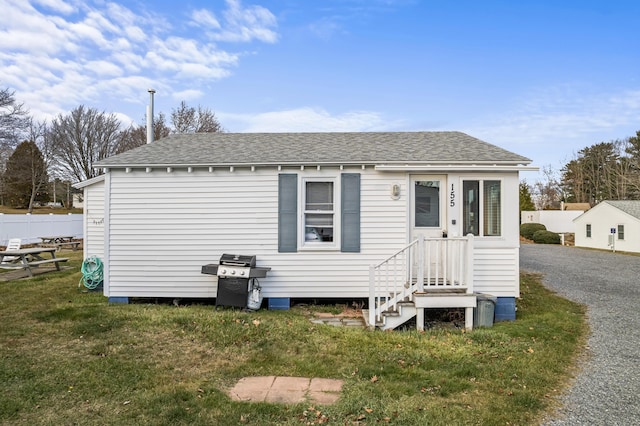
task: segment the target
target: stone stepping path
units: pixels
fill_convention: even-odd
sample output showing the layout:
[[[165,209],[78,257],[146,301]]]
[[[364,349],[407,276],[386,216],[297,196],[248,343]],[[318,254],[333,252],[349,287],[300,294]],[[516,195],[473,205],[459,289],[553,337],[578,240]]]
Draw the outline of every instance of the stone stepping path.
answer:
[[[315,378],[271,376],[243,377],[229,392],[230,397],[236,401],[282,403],[286,404],[309,403],[326,405],[335,403],[339,398],[343,383],[343,380]]]

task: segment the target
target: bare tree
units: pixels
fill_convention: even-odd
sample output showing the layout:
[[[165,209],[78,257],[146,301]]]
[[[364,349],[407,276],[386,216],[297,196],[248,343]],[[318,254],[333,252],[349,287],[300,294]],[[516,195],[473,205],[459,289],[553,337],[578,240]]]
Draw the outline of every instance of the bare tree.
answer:
[[[23,136],[23,132],[28,126],[28,111],[24,108],[24,104],[16,102],[15,93],[6,88],[0,90],[0,147],[7,147],[14,148]]]
[[[564,198],[564,195],[555,171],[549,164],[541,169],[542,171],[543,179],[535,182],[533,189],[536,208],[537,210],[556,209],[560,207],[561,202]]]
[[[183,100],[177,109],[172,109],[171,118],[173,129],[167,125],[166,116],[162,113],[158,114],[154,119],[153,125],[154,133],[154,141],[168,136],[172,133],[177,134],[183,133],[216,132],[222,132],[223,130],[221,125],[213,112],[206,108],[199,106],[197,108],[189,107]],[[116,145],[115,153],[118,154],[143,145],[147,144],[146,129],[146,124],[134,125],[121,132],[119,139]]]
[[[183,100],[177,109],[172,109],[171,118],[174,133],[203,133],[224,132],[223,128],[213,112],[207,108],[198,106],[198,108],[190,107]]]
[[[65,116],[61,114],[52,121],[49,131],[49,135],[56,160],[63,175],[71,180],[80,181],[86,180],[99,175],[101,171],[94,169],[93,164],[98,161],[115,154],[116,149],[120,134],[120,123],[114,114],[108,114],[100,112],[93,108],[87,108],[81,105]]]
[[[146,130],[147,132],[146,125],[132,125],[127,129],[121,132],[119,139],[116,146],[115,153],[118,154],[143,145],[147,144]],[[169,136],[171,130],[167,125],[165,115],[161,112],[154,120],[153,124],[154,134],[154,140],[156,140]]]

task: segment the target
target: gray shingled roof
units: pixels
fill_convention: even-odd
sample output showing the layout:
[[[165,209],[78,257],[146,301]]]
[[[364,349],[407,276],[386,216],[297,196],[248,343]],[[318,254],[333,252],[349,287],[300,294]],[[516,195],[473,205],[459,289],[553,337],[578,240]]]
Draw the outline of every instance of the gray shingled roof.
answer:
[[[529,164],[531,160],[475,138],[461,132],[447,131],[437,132],[282,133],[210,133],[174,135],[95,163],[100,167],[156,166],[188,166],[294,164],[298,165],[315,164],[486,164],[513,165]]]
[[[607,200],[602,202],[609,204],[630,215],[636,218],[640,219],[640,201],[634,200]]]

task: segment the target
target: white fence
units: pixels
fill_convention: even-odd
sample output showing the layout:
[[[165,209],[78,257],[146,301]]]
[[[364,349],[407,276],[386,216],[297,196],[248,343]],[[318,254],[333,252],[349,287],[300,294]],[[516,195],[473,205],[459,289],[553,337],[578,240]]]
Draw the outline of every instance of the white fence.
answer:
[[[521,223],[541,223],[550,231],[558,233],[575,233],[575,225],[572,220],[584,213],[584,211],[570,210],[563,211],[557,210],[544,210],[540,211],[521,211]]]
[[[39,237],[46,236],[59,236],[57,235],[72,236],[75,238],[83,238],[83,214],[68,214],[64,215],[60,214],[37,215],[25,214],[0,214],[0,246],[5,246],[10,238],[20,238],[23,244],[31,244],[41,242]]]

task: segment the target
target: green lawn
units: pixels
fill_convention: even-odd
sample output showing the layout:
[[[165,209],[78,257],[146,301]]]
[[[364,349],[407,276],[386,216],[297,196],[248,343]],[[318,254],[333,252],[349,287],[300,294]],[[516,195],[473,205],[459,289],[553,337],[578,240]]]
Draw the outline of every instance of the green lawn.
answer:
[[[309,308],[248,313],[228,309],[217,311],[211,306],[137,303],[110,306],[102,295],[79,290],[81,253],[71,252],[73,270],[46,274],[28,280],[0,283],[0,424],[15,425],[63,424],[106,425],[156,424],[160,425],[373,424],[424,425],[479,424],[514,425],[535,424],[543,413],[554,408],[555,397],[566,387],[587,331],[583,307],[554,296],[540,285],[538,276],[522,275],[518,320],[467,333],[455,330],[384,332],[312,324],[309,320]],[[256,375],[282,375],[344,379],[342,398],[333,406],[287,405],[232,402],[225,393],[240,377]]]

